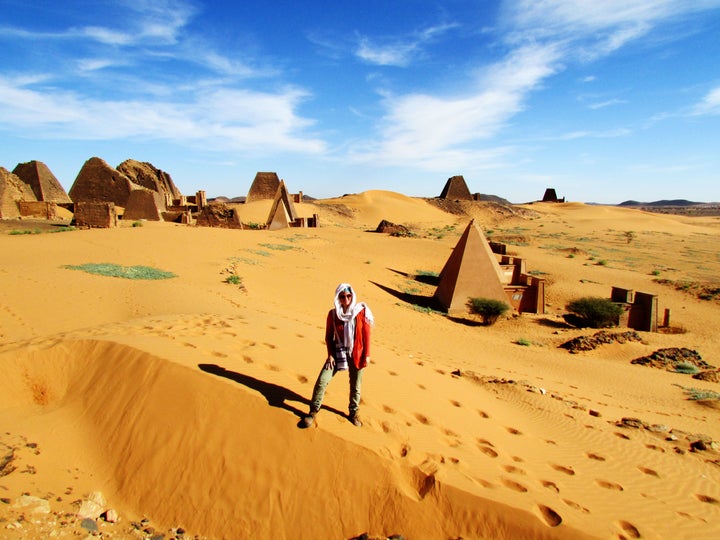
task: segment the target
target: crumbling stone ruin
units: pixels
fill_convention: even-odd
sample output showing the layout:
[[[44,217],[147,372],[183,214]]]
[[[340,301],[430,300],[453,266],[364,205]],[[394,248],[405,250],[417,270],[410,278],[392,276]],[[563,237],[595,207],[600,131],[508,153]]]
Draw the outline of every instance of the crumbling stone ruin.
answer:
[[[243,225],[235,209],[231,208],[226,203],[210,203],[201,209],[196,222],[197,226],[226,228],[237,229],[242,229]]]
[[[118,212],[113,202],[79,202],[75,204],[74,220],[78,227],[99,228],[110,228],[118,226]]]
[[[110,202],[119,207],[125,208],[130,192],[137,187],[129,177],[113,168],[100,158],[93,157],[86,161],[77,176],[69,192],[69,196],[75,203],[88,202]]]
[[[129,159],[118,165],[117,170],[125,175],[135,184],[160,194],[170,204],[172,200],[181,198],[182,195],[169,174],[159,169],[155,168],[152,164],[144,162],[139,162],[133,159]]]
[[[462,175],[458,175],[449,178],[446,183],[440,195],[440,199],[465,200],[473,200],[473,197]]]

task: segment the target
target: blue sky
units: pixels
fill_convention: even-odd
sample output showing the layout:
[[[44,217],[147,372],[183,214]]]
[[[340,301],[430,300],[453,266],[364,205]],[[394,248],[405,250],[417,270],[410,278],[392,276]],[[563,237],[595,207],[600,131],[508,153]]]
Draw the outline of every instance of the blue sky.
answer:
[[[720,0],[443,0],[281,1],[115,0],[0,0],[0,165],[10,170],[18,163],[36,159],[46,163],[68,191],[85,160],[97,155],[114,167],[127,158],[146,161],[171,174],[183,194],[205,189],[209,197],[245,195],[257,171],[276,171],[292,190],[323,198],[383,188],[413,196],[438,196],[448,177],[462,173],[472,192],[495,194],[517,203],[539,199],[548,186],[572,201],[617,203],[630,199],[645,201],[670,198],[720,202]]]

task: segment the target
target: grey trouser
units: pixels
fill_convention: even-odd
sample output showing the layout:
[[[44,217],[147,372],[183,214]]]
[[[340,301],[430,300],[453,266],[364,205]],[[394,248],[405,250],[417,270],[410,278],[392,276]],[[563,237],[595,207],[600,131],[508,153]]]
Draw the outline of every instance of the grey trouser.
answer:
[[[350,386],[349,399],[349,411],[350,415],[357,413],[360,404],[362,377],[364,369],[357,369],[350,360],[348,369]],[[311,403],[311,411],[319,411],[321,406],[326,389],[330,381],[338,371],[334,368],[325,369],[324,366],[318,377],[314,387]]]

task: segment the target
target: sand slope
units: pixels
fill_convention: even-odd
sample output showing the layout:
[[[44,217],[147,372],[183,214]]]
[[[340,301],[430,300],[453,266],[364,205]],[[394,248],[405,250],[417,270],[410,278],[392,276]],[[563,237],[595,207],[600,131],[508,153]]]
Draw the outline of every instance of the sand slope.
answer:
[[[511,241],[510,249],[548,280],[548,313],[510,318],[488,328],[418,308],[435,289],[411,276],[421,271],[439,271],[467,220],[441,212],[423,201],[385,192],[370,192],[312,205],[328,212],[325,228],[269,232],[198,229],[168,224],[54,235],[0,236],[2,300],[0,304],[0,443],[15,450],[15,471],[0,478],[0,515],[13,524],[21,510],[11,504],[24,492],[51,499],[52,511],[73,512],[72,500],[100,490],[123,517],[112,534],[130,538],[129,521],[147,515],[161,531],[180,526],[207,538],[349,538],[364,532],[379,536],[400,533],[409,538],[664,538],[713,537],[720,532],[720,474],[717,451],[687,452],[698,433],[720,441],[720,410],[687,400],[680,386],[720,391],[717,384],[629,363],[661,347],[690,347],[717,365],[718,304],[653,281],[657,278],[709,283],[718,275],[718,219],[691,219],[573,203],[529,205],[527,215],[498,220],[488,236]],[[331,385],[316,426],[300,431],[295,425],[306,408],[324,354],[323,323],[336,283],[349,280],[376,313],[373,360],[365,375],[361,430],[346,421],[347,377],[341,373]],[[568,300],[588,293],[607,297],[613,284],[660,295],[660,309],[670,308],[672,323],[687,330],[681,334],[642,334],[643,342],[610,345],[574,356],[557,346],[575,336],[593,332],[568,328],[560,317]],[[178,274],[165,281],[130,281],[67,270],[64,266],[91,262],[148,265]],[[418,238],[394,238],[365,231],[382,219],[413,226]],[[624,416],[673,429],[678,440],[666,440],[668,433],[616,426]],[[26,538],[31,522],[19,529],[0,529],[11,538]],[[242,276],[243,288],[223,282],[229,269]],[[351,209],[351,215],[322,208],[341,203]]]

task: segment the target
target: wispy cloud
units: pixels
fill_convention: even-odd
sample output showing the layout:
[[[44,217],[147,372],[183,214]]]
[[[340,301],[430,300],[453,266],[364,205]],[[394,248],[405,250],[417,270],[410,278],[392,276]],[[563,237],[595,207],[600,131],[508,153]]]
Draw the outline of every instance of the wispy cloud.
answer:
[[[716,87],[708,92],[701,101],[694,106],[691,111],[691,114],[695,116],[716,115],[720,115],[720,87]]]
[[[364,155],[366,159],[379,160],[387,164],[399,164],[411,161],[417,165],[440,169],[489,158],[496,158],[508,149],[486,149],[482,152],[476,147],[467,147],[468,143],[493,137],[504,125],[507,120],[522,109],[524,95],[554,71],[558,53],[554,47],[538,47],[526,46],[515,51],[505,59],[482,72],[475,84],[475,92],[453,97],[418,94],[385,97],[386,114],[382,122],[381,142],[374,144],[368,144]],[[358,152],[352,157],[363,160],[363,152]]]
[[[367,63],[384,66],[391,66],[404,67],[410,64],[413,59],[424,50],[425,45],[431,42],[440,36],[459,25],[447,23],[429,27],[418,31],[409,36],[386,38],[371,38],[364,36],[360,36],[358,45],[355,51],[356,56]]]
[[[605,2],[587,2],[583,0],[522,0],[504,3],[503,8],[503,33],[498,38],[508,46],[508,53],[493,64],[478,67],[478,81],[463,85],[468,90],[462,95],[413,94],[385,96],[383,102],[387,112],[382,119],[380,129],[380,142],[366,143],[367,153],[358,152],[354,158],[378,159],[385,163],[398,164],[412,162],[420,166],[435,166],[443,161],[449,167],[458,159],[466,161],[484,150],[479,141],[487,141],[498,135],[511,118],[524,109],[528,96],[550,77],[563,70],[572,62],[590,62],[612,53],[621,47],[648,34],[658,25],[693,12],[718,7],[720,0],[706,0],[690,3],[679,0],[609,0]],[[404,65],[414,50],[414,41],[396,43],[394,47],[372,47],[374,61]],[[572,137],[614,137],[628,135],[626,128],[602,132],[576,132]],[[696,110],[716,111],[718,97],[712,94]],[[612,99],[590,104],[596,109],[622,104],[624,100]],[[594,81],[595,77],[587,77],[584,82]]]
[[[588,105],[588,109],[589,108],[593,110],[602,109],[608,107],[627,103],[627,100],[625,100],[614,98],[616,99],[611,99],[603,101],[592,103]]]
[[[307,132],[313,126],[313,121],[299,116],[296,111],[300,103],[308,97],[305,92],[292,88],[276,93],[264,93],[245,90],[199,90],[192,101],[108,100],[93,99],[75,92],[63,91],[47,87],[35,88],[26,80],[15,80],[0,76],[0,115],[3,119],[2,125],[20,127],[26,135],[40,138],[53,137],[105,140],[132,138],[173,141],[185,144],[211,143],[216,149],[317,153],[325,151],[325,143]]]

